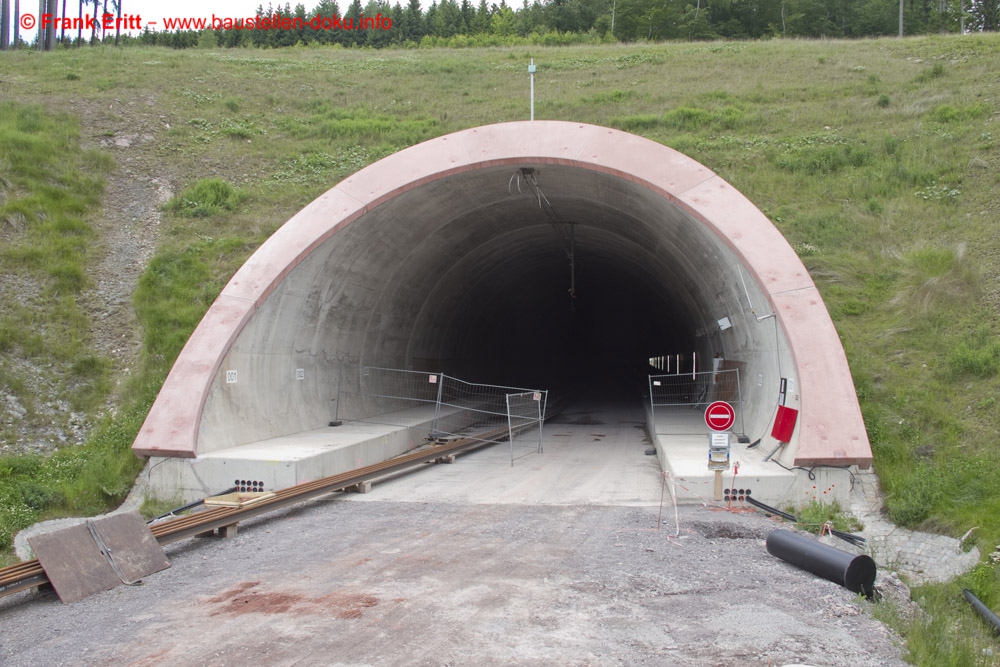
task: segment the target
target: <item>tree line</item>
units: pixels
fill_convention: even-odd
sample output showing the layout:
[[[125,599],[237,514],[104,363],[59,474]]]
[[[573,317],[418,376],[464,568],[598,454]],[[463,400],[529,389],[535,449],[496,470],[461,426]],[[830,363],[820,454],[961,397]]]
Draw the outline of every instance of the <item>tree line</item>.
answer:
[[[56,43],[81,45],[87,41],[92,45],[107,40],[119,45],[121,37],[122,0],[77,0],[78,18],[74,23],[75,28],[69,28],[67,23],[72,22],[72,15],[68,11],[67,0],[37,0],[37,6],[30,0],[25,1],[26,12],[32,14],[32,22],[38,29],[34,43],[30,44],[20,36],[22,12],[21,0],[0,0],[0,51],[21,47],[33,46],[42,50],[52,50]],[[91,17],[108,17],[108,23],[114,27],[113,32],[104,28],[100,20],[87,22],[83,20],[85,13]],[[42,17],[47,14],[53,17],[60,17],[71,21],[53,21],[42,27]],[[11,23],[11,11],[13,11],[13,23]]]
[[[949,32],[1000,30],[1000,0],[544,0],[523,1],[519,7],[469,0],[433,0],[425,10],[419,0],[391,3],[387,0],[353,0],[342,9],[335,0],[323,0],[310,11],[303,4],[260,7],[251,15],[204,29],[179,29],[169,32],[145,30],[137,35],[103,34],[99,28],[90,35],[50,35],[35,41],[38,48],[50,48],[55,41],[70,45],[105,43],[157,45],[181,48],[203,45],[270,48],[316,44],[339,45],[346,47],[453,46],[511,45],[524,43],[559,44],[586,42],[741,39],[764,39],[773,37],[852,38]],[[14,4],[15,45],[20,0],[0,0],[3,20],[0,41],[3,49],[9,44],[9,5]],[[101,1],[107,14],[108,0],[77,0],[81,16],[89,3],[98,16]],[[341,18],[343,22],[337,29],[312,20],[315,16]],[[111,11],[120,16],[122,0],[111,0]],[[40,0],[40,6],[55,5],[56,0]],[[275,18],[286,28],[273,29]]]

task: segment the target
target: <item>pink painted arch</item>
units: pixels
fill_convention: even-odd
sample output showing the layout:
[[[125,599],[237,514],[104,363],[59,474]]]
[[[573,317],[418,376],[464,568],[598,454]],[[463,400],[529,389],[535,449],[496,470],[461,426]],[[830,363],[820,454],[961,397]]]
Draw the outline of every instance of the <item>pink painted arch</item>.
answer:
[[[533,332],[543,332],[552,305],[542,301],[524,311],[508,310],[514,293],[526,304],[542,299],[528,289],[562,278],[564,263],[552,224],[574,220],[587,282],[611,309],[594,321],[607,348],[650,346],[652,341],[694,347],[706,362],[716,353],[743,370],[748,434],[769,434],[781,377],[789,380],[786,404],[800,411],[787,463],[870,466],[871,452],[847,361],[836,331],[812,279],[784,237],[747,198],[706,167],[665,146],[621,131],[578,123],[535,120],[479,127],[436,138],[388,157],[343,180],[290,219],[250,257],[228,283],[187,342],[163,386],[132,448],[138,456],[194,457],[218,449],[324,426],[330,418],[338,364],[346,360],[403,368],[473,367],[499,339],[485,332],[503,318],[513,337],[520,324],[506,315],[518,311],[537,318]],[[640,316],[621,309],[629,294],[640,294],[657,314],[651,330],[676,321],[683,330],[671,339],[658,330],[644,339],[613,340],[626,328],[605,323]]]

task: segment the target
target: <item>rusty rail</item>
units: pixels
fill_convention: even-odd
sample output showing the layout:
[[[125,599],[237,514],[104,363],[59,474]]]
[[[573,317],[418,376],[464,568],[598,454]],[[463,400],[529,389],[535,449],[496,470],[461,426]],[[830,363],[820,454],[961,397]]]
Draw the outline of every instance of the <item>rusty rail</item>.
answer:
[[[506,438],[508,431],[506,426],[448,443],[417,451],[358,469],[298,485],[275,492],[275,496],[243,508],[218,507],[186,516],[175,517],[149,526],[160,545],[167,544],[236,524],[241,521],[331,492],[345,489],[423,464],[492,444],[497,440]],[[48,579],[38,560],[34,559],[0,569],[0,597],[48,583]]]
[[[16,592],[48,583],[48,579],[37,558],[0,569],[0,596],[12,594]]]
[[[243,520],[327,493],[344,489],[419,465],[492,443],[487,438],[497,435],[492,432],[481,434],[476,438],[466,438],[428,449],[417,451],[382,462],[344,473],[301,484],[275,492],[274,497],[243,508],[219,507],[155,524],[149,527],[160,544],[166,544],[237,523]]]

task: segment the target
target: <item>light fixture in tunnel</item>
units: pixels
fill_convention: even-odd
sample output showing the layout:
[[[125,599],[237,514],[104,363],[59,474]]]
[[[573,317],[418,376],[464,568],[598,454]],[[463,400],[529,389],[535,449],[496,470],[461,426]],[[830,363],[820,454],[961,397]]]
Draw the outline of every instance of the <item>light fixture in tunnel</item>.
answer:
[[[726,316],[718,320],[719,331],[725,331],[731,328],[732,324],[728,316]]]

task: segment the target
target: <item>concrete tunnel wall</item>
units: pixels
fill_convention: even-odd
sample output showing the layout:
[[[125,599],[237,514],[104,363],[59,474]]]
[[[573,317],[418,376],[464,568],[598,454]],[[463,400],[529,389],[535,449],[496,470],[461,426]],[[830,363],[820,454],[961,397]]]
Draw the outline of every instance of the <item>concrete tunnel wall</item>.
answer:
[[[214,303],[180,355],[133,446],[137,456],[189,456],[324,426],[333,418],[341,363],[446,372],[467,380],[548,388],[553,383],[592,383],[609,392],[626,390],[613,371],[634,366],[650,355],[697,352],[705,371],[716,353],[741,368],[746,434],[755,439],[770,432],[781,376],[791,380],[786,404],[801,411],[794,439],[781,455],[787,464],[870,465],[871,453],[847,364],[837,334],[807,270],[771,222],[742,195],[707,168],[667,147],[617,130],[576,123],[537,121],[484,126],[441,137],[399,152],[345,179],[290,219],[240,269]],[[575,222],[577,278],[574,316],[569,317],[569,270],[565,252],[537,193],[521,175],[524,168],[533,169],[538,186],[558,220]],[[720,318],[728,316],[734,326],[720,332]]]

